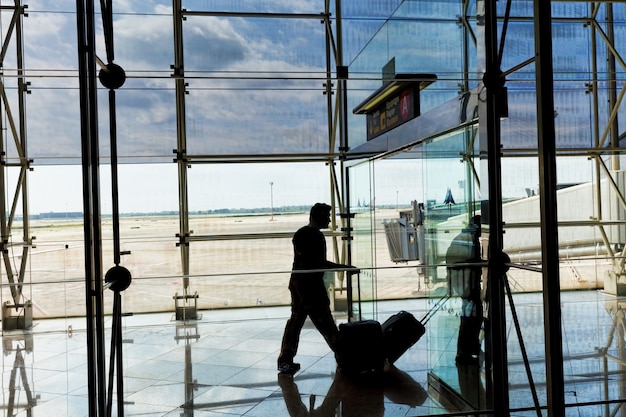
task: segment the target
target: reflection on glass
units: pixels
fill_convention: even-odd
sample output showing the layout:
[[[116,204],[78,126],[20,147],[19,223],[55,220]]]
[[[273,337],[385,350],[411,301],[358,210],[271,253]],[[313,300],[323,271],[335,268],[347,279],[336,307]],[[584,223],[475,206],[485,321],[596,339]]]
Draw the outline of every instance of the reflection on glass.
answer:
[[[446,253],[447,277],[452,293],[462,299],[461,309],[459,313],[460,321],[457,343],[457,351],[455,361],[458,365],[472,365],[478,367],[480,358],[481,348],[480,334],[483,322],[482,279],[481,250],[479,241],[481,224],[479,216],[474,216],[467,227],[462,230],[453,240]]]

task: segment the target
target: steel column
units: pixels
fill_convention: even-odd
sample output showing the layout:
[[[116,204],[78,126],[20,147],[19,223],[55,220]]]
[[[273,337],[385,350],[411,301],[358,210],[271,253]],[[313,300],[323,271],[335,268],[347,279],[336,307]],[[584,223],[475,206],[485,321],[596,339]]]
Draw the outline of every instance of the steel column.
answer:
[[[502,264],[503,236],[501,166],[501,131],[499,111],[499,101],[503,91],[504,77],[500,68],[500,59],[498,51],[498,28],[496,0],[485,0],[485,72],[483,80],[486,88],[486,127],[486,139],[488,174],[488,196],[487,219],[489,226],[489,247],[487,288],[488,318],[486,343],[489,347],[486,363],[487,381],[487,403],[494,411],[494,415],[503,417],[510,416],[509,405],[508,360],[506,338],[506,314],[504,298],[504,282],[506,278]]]
[[[100,209],[98,121],[97,108],[97,90],[95,24],[95,12],[93,0],[77,0],[77,28],[81,137],[83,190],[85,278],[85,289],[87,337],[88,388],[89,412],[90,417],[104,416],[106,402],[105,377],[105,359],[103,305],[103,284]]]
[[[534,14],[536,70],[539,180],[542,258],[543,293],[546,377],[548,416],[565,416],[561,315],[557,211],[556,180],[557,182],[553,85],[551,1],[534,0]]]
[[[176,100],[176,133],[177,137],[176,162],[178,166],[179,200],[179,243],[181,254],[181,261],[183,280],[183,297],[187,296],[189,284],[189,233],[188,190],[187,172],[188,164],[186,156],[186,107],[185,103],[186,85],[184,74],[184,56],[183,27],[184,13],[182,7],[181,0],[173,0],[174,46],[174,69]]]

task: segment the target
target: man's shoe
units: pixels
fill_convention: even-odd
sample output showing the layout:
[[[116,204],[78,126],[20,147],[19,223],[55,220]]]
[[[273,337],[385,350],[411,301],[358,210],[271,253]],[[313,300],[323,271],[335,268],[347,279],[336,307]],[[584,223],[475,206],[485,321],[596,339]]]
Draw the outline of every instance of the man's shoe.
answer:
[[[301,367],[299,363],[283,363],[278,366],[278,370],[280,374],[285,374],[294,375]]]

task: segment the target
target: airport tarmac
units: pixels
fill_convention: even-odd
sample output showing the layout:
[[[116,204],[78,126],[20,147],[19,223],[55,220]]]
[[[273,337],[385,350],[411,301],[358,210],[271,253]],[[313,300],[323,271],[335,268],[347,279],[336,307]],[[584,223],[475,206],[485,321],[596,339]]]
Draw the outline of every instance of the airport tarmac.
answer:
[[[121,264],[131,272],[133,279],[131,286],[123,292],[123,312],[128,313],[174,311],[176,296],[189,295],[188,303],[193,303],[199,310],[241,307],[288,305],[290,299],[287,287],[292,258],[291,234],[308,221],[308,213],[220,216],[214,215],[192,216],[190,220],[189,271],[185,277],[182,265],[178,235],[180,228],[177,216],[125,216],[120,219],[120,248],[123,254]],[[24,296],[33,302],[33,317],[40,318],[81,316],[85,314],[84,249],[82,219],[44,219],[31,221],[31,233],[34,239],[25,267]],[[396,217],[397,210],[377,210],[375,239],[367,248],[357,247],[355,252],[364,259],[353,263],[363,269],[361,283],[363,293],[387,300],[425,297],[445,286],[445,281],[428,284],[418,261],[395,263],[391,260],[381,219]],[[562,289],[602,289],[607,260],[577,259],[562,262],[560,279]],[[540,291],[542,287],[541,273],[532,270],[512,268],[508,274],[512,291],[529,292]],[[104,218],[102,224],[103,244],[102,261],[104,273],[114,265],[111,218]],[[20,242],[14,242],[8,257],[14,276],[20,267],[22,250]],[[337,274],[335,296],[340,300],[345,298],[345,281],[340,281],[342,274]],[[334,240],[339,245],[336,253],[341,254],[341,238],[328,237],[329,259],[335,254]],[[112,305],[111,291],[105,293],[105,308],[109,311]],[[2,302],[12,301],[5,284],[2,293]],[[445,267],[439,267],[439,276],[445,276]],[[361,245],[358,236],[353,244]],[[269,238],[260,238],[259,234],[267,234]],[[21,231],[14,239],[21,239]]]

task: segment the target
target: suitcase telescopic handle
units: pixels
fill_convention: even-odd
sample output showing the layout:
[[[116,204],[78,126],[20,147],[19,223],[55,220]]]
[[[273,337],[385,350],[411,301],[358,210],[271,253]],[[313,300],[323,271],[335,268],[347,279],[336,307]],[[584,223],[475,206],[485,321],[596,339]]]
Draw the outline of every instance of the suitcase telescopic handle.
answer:
[[[437,301],[422,318],[420,321],[424,325],[428,323],[428,322],[435,314],[438,310],[440,310],[451,297],[452,296],[448,293]]]

